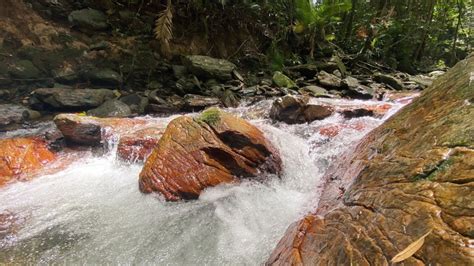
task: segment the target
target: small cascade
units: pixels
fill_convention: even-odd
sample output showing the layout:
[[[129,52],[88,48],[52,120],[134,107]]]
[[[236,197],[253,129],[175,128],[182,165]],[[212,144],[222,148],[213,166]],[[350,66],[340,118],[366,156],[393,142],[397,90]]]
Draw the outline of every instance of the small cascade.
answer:
[[[383,103],[389,105],[389,111],[382,117],[361,117],[349,119],[337,112],[328,118],[307,124],[290,125],[272,121],[267,117],[272,101],[262,101],[253,105],[229,108],[228,111],[248,119],[263,131],[268,139],[279,149],[283,162],[283,174],[281,178],[270,178],[263,182],[245,181],[239,184],[223,185],[207,189],[197,201],[181,202],[165,202],[157,195],[144,195],[139,192],[137,179],[142,166],[138,163],[125,163],[116,158],[119,140],[128,130],[103,129],[102,134],[107,155],[87,155],[58,173],[42,176],[29,182],[19,183],[0,189],[0,212],[8,211],[23,221],[14,234],[0,241],[0,264],[13,262],[18,263],[113,264],[220,265],[252,265],[264,263],[290,223],[298,220],[318,202],[322,177],[329,165],[345,151],[406,103]],[[342,108],[350,105],[380,105],[380,102],[325,99],[316,101]],[[146,123],[169,123],[175,116],[163,118],[143,117]]]

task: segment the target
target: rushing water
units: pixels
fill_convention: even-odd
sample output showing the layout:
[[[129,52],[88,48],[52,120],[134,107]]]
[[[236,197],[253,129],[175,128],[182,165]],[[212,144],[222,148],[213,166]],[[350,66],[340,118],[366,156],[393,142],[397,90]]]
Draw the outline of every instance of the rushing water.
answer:
[[[293,125],[272,122],[265,117],[271,104],[268,100],[249,107],[242,107],[228,110],[247,118],[261,129],[281,152],[284,172],[281,179],[274,177],[263,183],[247,181],[237,185],[224,185],[207,189],[197,201],[169,203],[156,196],[139,193],[137,179],[142,166],[138,164],[126,164],[116,160],[113,150],[102,156],[89,154],[59,173],[40,177],[28,182],[14,184],[0,190],[0,212],[7,210],[22,218],[17,234],[0,239],[0,263],[32,263],[87,264],[92,263],[182,265],[254,265],[263,263],[284,233],[289,224],[300,218],[317,203],[321,178],[329,164],[351,145],[384,120],[367,117],[345,120],[338,113],[326,119],[309,124]],[[338,136],[330,138],[320,135],[318,129],[323,126],[340,123],[362,123],[366,126],[362,129],[344,128]],[[391,113],[399,108],[400,104],[392,108]],[[341,99],[332,103],[345,104]]]

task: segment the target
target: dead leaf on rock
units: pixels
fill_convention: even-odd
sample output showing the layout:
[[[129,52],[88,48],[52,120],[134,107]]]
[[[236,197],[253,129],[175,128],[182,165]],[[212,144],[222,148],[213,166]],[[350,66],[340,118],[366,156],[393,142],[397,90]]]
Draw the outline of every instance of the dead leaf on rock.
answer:
[[[409,245],[395,256],[392,258],[391,262],[394,263],[400,262],[405,260],[409,258],[415,253],[423,246],[425,238],[432,232],[432,228],[431,230]]]

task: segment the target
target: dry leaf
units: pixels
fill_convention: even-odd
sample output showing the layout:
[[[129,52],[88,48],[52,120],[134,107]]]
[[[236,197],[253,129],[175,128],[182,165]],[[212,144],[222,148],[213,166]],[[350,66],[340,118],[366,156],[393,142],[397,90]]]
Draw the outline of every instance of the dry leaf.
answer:
[[[409,245],[395,256],[392,258],[391,262],[394,263],[400,262],[405,260],[409,258],[415,253],[423,246],[425,238],[432,232],[432,228],[431,230]]]

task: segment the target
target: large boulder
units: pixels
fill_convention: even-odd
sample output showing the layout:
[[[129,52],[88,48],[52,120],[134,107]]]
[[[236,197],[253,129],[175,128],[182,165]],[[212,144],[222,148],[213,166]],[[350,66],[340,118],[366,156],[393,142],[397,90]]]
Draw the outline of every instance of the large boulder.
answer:
[[[273,103],[270,112],[270,117],[275,120],[284,122],[290,124],[295,124],[300,123],[311,122],[315,120],[320,120],[331,116],[334,111],[332,107],[325,105],[320,105],[308,104],[308,97],[296,97],[287,95],[281,98],[276,99]]]
[[[471,81],[471,76],[474,71],[474,55],[458,64],[437,80],[421,96],[381,126],[365,137],[360,144],[340,159],[326,174],[326,184],[316,210],[300,221],[291,225],[269,259],[267,264],[278,265],[390,265],[392,258],[411,245],[411,250],[403,264],[408,265],[472,265],[474,258],[471,242],[474,237],[473,223],[474,195],[474,85]],[[415,248],[412,244],[423,239],[423,243]]]
[[[206,56],[198,55],[192,55],[184,57],[183,62],[190,72],[197,76],[201,78],[208,79],[214,78],[222,80],[228,80],[232,79],[232,72],[237,68],[235,64],[223,59],[218,59]]]
[[[99,106],[106,101],[116,97],[115,93],[111,90],[105,89],[79,89],[57,88],[41,88],[33,91],[32,97],[30,99],[30,105],[35,109],[70,110],[88,110]]]
[[[84,9],[80,10],[76,10],[70,13],[68,17],[69,22],[74,26],[76,26],[82,29],[93,30],[106,30],[109,26],[107,22],[107,18],[105,14],[99,10],[91,9]]]
[[[34,138],[13,138],[11,139],[0,139],[0,187],[11,182],[21,180],[26,180],[34,176],[47,165],[51,163],[56,159],[56,155],[48,149],[47,143],[42,140]]]
[[[139,178],[139,188],[143,193],[158,192],[168,201],[175,201],[183,199],[196,199],[204,189],[223,183],[236,182],[243,178],[255,178],[263,172],[279,174],[281,165],[281,160],[277,151],[259,129],[242,119],[223,112],[215,108],[207,109],[199,118],[193,118],[186,116],[182,116],[171,121],[155,149],[147,160]]]

